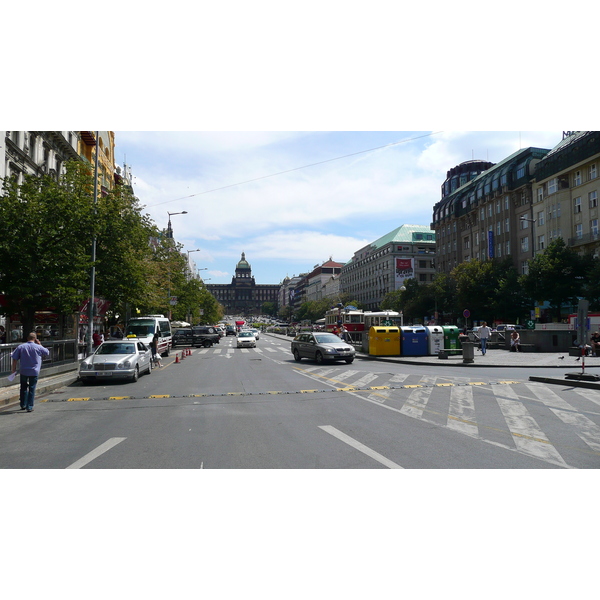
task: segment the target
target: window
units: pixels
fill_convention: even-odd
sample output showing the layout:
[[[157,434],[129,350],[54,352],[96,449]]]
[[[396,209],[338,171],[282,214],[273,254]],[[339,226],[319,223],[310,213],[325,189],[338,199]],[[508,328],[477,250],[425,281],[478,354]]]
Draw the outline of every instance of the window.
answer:
[[[543,193],[543,187],[541,186],[537,188],[537,200],[538,202],[543,201],[544,194]]]
[[[598,219],[594,219],[590,221],[590,233],[595,236],[599,235],[598,234]]]
[[[507,218],[505,220],[505,231],[507,234],[510,230],[510,220],[511,219]]]
[[[548,194],[556,193],[558,190],[558,178],[554,178],[548,181]]]
[[[578,197],[574,199],[574,213],[580,213],[581,211],[581,197]]]
[[[498,201],[496,203],[496,214],[500,214],[501,210],[501,203],[502,202]]]
[[[480,211],[480,221],[483,221],[485,217],[485,213],[484,208],[481,208]]]
[[[505,244],[505,253],[507,256],[510,255],[510,241],[507,241]]]
[[[537,249],[540,250],[544,250],[545,246],[545,236],[543,235],[539,235],[537,239]]]
[[[516,178],[519,179],[524,177],[525,175],[525,164],[523,163],[519,165],[518,165],[516,173]]]
[[[527,275],[529,270],[528,267],[528,261],[522,261],[521,264],[521,272],[523,275]]]
[[[593,192],[589,192],[588,196],[589,202],[589,207],[592,208],[596,208],[598,205],[597,191],[591,191]]]
[[[524,236],[526,237],[521,238],[521,252],[528,252],[529,250],[529,241],[528,236]]]
[[[501,258],[502,256],[502,245],[500,242],[498,245],[497,243],[496,256],[496,257]]]
[[[544,217],[544,211],[541,211],[537,213],[537,224],[540,225],[544,225],[545,222]]]
[[[469,249],[470,247],[470,241],[468,237],[467,237],[465,238],[464,239],[464,249]]]
[[[573,176],[573,186],[576,186],[581,185],[582,180],[581,177],[581,171],[576,171]]]
[[[528,229],[529,227],[529,221],[526,220],[522,218],[520,218],[520,229],[523,230]]]
[[[493,207],[491,203],[488,206],[488,217],[492,217],[493,213]]]
[[[504,198],[504,208],[505,210],[509,210],[509,197],[507,194]]]
[[[591,164],[593,165],[590,165],[588,173],[588,179],[591,180],[595,179],[597,176],[597,168],[596,164]]]
[[[578,239],[581,239],[583,236],[583,228],[582,224],[577,224],[575,230],[576,235],[574,236]]]
[[[502,224],[499,220],[496,225],[496,234],[499,235],[502,233]]]

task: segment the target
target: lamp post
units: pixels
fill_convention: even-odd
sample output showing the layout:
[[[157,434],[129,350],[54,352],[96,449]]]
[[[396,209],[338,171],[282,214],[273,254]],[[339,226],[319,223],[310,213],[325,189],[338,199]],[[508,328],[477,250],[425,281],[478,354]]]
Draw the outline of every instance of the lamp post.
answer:
[[[171,223],[171,216],[181,214],[187,214],[187,211],[183,211],[179,212],[168,212],[169,219],[168,222],[167,233],[167,237],[172,238],[173,238],[172,228]]]
[[[190,253],[194,252],[198,252],[202,250],[199,249],[194,249],[196,250],[187,250],[187,276],[188,282],[192,277],[192,270],[190,267]]]
[[[95,273],[96,251],[96,235],[94,234],[92,242],[91,262],[92,262],[90,281],[90,298],[88,308],[88,330],[86,356],[91,355],[93,341],[92,337],[93,333],[93,321],[95,309]],[[98,168],[99,146],[99,132],[96,131],[95,159],[94,176],[94,190],[93,194],[94,208],[94,215],[96,214],[98,197]]]
[[[536,257],[535,256],[535,227],[536,219],[530,219],[523,216],[521,216],[519,220],[532,223],[532,258]]]

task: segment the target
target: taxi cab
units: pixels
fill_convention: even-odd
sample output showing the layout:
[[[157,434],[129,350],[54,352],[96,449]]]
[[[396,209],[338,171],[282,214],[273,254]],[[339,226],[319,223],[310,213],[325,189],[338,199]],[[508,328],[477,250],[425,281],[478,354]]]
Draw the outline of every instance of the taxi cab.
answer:
[[[128,379],[135,383],[141,374],[150,373],[152,369],[150,348],[142,341],[135,337],[129,337],[118,340],[107,340],[100,345],[93,354],[89,356],[80,363],[79,378],[83,381],[96,381],[100,379]]]

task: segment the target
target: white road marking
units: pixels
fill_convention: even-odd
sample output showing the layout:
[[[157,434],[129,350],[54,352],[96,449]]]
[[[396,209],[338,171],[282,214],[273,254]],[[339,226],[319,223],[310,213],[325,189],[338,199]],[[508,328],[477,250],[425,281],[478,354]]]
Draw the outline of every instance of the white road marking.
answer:
[[[84,466],[126,439],[125,437],[115,437],[108,440],[66,468],[69,469],[78,469]]]
[[[450,389],[450,401],[447,424],[450,429],[454,429],[472,437],[479,437],[478,427],[476,423],[473,394],[473,387],[454,387]]]
[[[379,462],[385,466],[392,469],[402,469],[404,468],[361,443],[333,427],[331,426],[319,426],[319,428],[347,444]]]
[[[563,467],[568,467],[563,458],[550,442],[545,434],[523,404],[514,390],[509,386],[503,387],[496,386],[492,387],[496,401],[503,415],[516,447],[518,451],[523,453]]]

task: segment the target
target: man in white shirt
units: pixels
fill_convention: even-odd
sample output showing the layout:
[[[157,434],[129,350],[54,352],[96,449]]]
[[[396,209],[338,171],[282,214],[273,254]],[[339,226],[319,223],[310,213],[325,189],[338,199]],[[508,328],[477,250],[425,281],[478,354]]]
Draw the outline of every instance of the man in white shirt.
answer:
[[[491,335],[491,329],[488,327],[486,322],[484,321],[478,331],[481,343],[481,350],[483,355],[487,354],[486,353],[487,347],[487,342]]]

